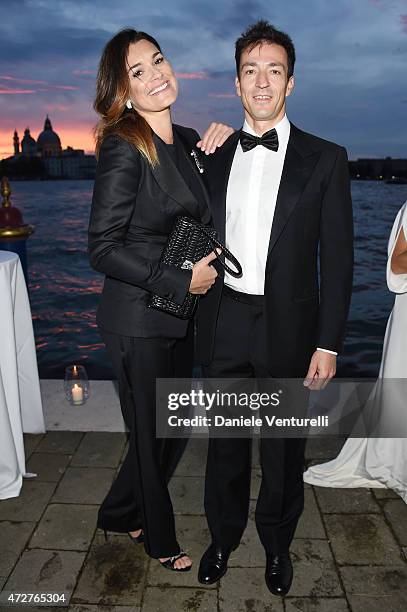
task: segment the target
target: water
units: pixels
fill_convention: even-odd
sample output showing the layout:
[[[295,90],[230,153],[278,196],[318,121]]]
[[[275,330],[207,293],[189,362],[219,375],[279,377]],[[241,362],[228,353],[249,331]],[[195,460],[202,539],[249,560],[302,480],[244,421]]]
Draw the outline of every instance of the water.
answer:
[[[29,181],[12,183],[12,202],[23,211],[25,222],[35,224],[36,230],[28,242],[28,259],[30,282],[30,296],[40,373],[41,378],[62,378],[65,366],[78,362],[86,366],[91,379],[111,378],[111,372],[104,348],[99,337],[95,321],[95,312],[103,277],[90,268],[87,259],[87,227],[93,185],[93,181],[77,181],[39,182]],[[346,341],[339,365],[341,374],[357,376],[377,376],[386,322],[395,297],[387,291],[385,274],[388,236],[398,210],[407,198],[407,186],[362,181],[352,183],[355,218],[355,267],[354,288]]]

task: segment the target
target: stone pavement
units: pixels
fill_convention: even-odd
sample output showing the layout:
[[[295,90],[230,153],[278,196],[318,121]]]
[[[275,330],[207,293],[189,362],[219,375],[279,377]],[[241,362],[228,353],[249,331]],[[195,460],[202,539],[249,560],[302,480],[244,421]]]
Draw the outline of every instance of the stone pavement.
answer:
[[[205,441],[192,439],[171,483],[172,497],[177,520],[179,541],[191,554],[195,562],[192,572],[184,574],[171,573],[146,556],[141,545],[134,545],[126,535],[111,535],[107,542],[95,526],[97,510],[125,453],[126,434],[97,432],[93,433],[53,431],[40,436],[26,435],[27,470],[39,474],[35,480],[24,480],[21,497],[0,502],[0,588],[15,593],[64,593],[71,611],[164,612],[202,611],[209,612],[407,612],[407,507],[395,493],[385,490],[336,490],[306,487],[306,504],[292,548],[295,577],[290,593],[284,600],[270,595],[263,578],[265,558],[255,530],[252,509],[250,521],[240,546],[231,556],[228,572],[218,585],[205,588],[197,583],[197,569],[200,557],[208,541],[208,533],[203,512],[203,479],[205,460]],[[308,443],[307,457],[310,463],[335,456],[340,448],[339,440],[313,440]],[[252,487],[253,506],[261,480],[255,448]],[[17,610],[45,608],[18,605]],[[12,610],[1,603],[0,610]]]

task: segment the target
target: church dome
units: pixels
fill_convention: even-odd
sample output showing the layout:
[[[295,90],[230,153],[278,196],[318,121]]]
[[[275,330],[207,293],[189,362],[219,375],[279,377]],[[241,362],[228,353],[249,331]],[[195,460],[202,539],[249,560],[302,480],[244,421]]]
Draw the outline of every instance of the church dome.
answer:
[[[26,155],[34,155],[37,151],[37,144],[34,138],[31,136],[29,128],[26,128],[24,132],[24,136],[21,142],[22,153]]]
[[[39,135],[37,141],[37,146],[38,150],[43,156],[47,156],[59,154],[61,150],[61,142],[59,137],[57,133],[53,131],[51,121],[47,115],[44,125],[44,129]]]

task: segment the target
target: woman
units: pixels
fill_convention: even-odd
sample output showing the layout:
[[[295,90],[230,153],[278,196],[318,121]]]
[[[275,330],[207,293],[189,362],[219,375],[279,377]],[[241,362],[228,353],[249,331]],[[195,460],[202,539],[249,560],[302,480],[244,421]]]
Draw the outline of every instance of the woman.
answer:
[[[126,29],[114,36],[105,47],[99,66],[96,97],[94,106],[100,117],[96,133],[98,160],[89,229],[89,251],[91,265],[106,276],[97,315],[97,322],[119,383],[120,401],[124,419],[129,430],[129,450],[122,467],[99,511],[97,527],[117,532],[128,532],[134,542],[144,541],[146,552],[170,570],[188,571],[192,561],[180,547],[176,538],[173,511],[167,485],[185,446],[184,441],[175,439],[156,439],[155,434],[155,382],[158,377],[190,378],[192,371],[193,329],[190,322],[148,307],[149,296],[152,292],[181,304],[187,293],[205,294],[214,283],[217,273],[210,263],[214,258],[212,254],[198,262],[191,271],[160,264],[160,256],[176,218],[185,214],[207,224],[210,220],[207,193],[191,153],[199,137],[194,130],[171,124],[170,108],[177,98],[178,84],[171,65],[162,53],[157,41],[146,33]],[[209,150],[216,143],[221,144],[230,131],[211,127]]]
[[[394,306],[388,321],[384,342],[382,360],[379,375],[379,380],[375,388],[372,404],[380,407],[380,414],[383,430],[390,426],[394,431],[396,419],[404,418],[402,426],[405,430],[405,408],[406,400],[403,389],[405,385],[398,380],[407,378],[407,201],[398,213],[392,229],[388,247],[387,280],[389,289],[396,294]],[[309,468],[304,475],[305,482],[318,486],[351,488],[352,487],[390,488],[396,491],[407,504],[407,444],[405,438],[376,438],[349,438],[346,442],[337,458],[329,462]],[[385,379],[395,379],[386,384]]]

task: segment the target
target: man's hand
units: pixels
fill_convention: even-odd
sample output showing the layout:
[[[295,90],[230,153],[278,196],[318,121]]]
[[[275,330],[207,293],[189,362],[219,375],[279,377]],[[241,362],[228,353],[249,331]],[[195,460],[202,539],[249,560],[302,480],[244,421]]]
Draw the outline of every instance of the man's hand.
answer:
[[[208,155],[214,153],[217,147],[222,146],[227,139],[235,130],[231,127],[221,123],[212,122],[205,132],[202,139],[195,145]]]
[[[303,384],[311,390],[320,390],[325,388],[336,372],[336,355],[331,354],[320,350],[316,350],[311,359],[309,369]]]

